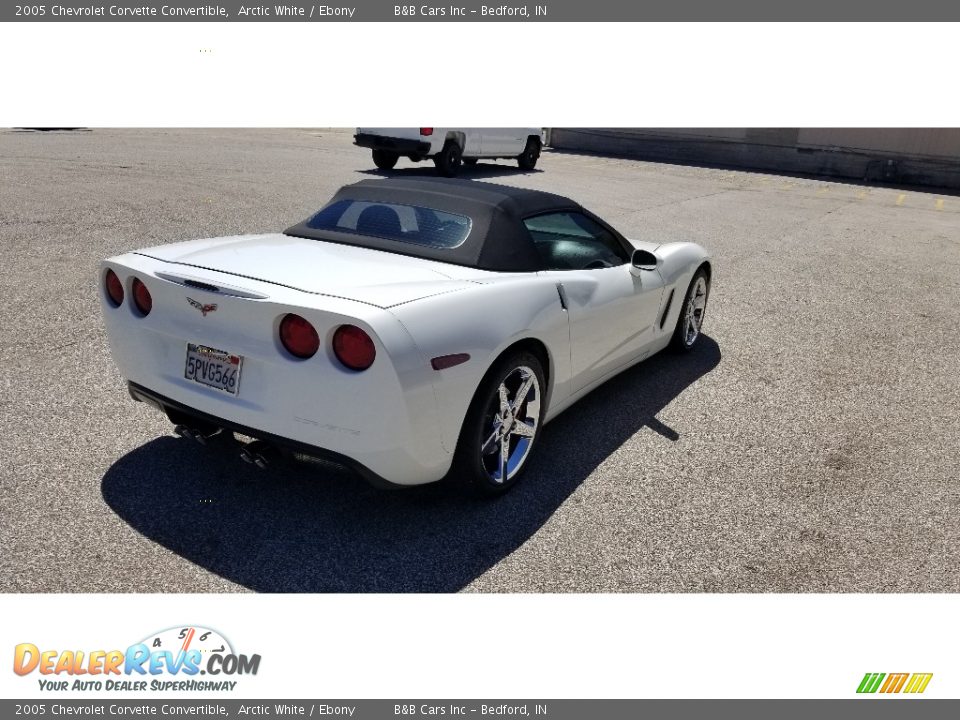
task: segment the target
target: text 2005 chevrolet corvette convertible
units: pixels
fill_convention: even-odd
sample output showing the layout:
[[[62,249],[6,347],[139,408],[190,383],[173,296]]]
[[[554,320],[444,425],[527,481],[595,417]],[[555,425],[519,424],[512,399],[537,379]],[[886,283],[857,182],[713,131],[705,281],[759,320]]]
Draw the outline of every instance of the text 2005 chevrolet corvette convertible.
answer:
[[[245,450],[245,458],[263,465],[272,447],[343,462],[374,482],[411,485],[437,481],[448,474],[471,481],[482,492],[497,493],[514,484],[527,464],[545,423],[608,378],[669,345],[689,351],[699,338],[711,282],[711,262],[703,247],[685,242],[662,244],[631,241],[573,201],[556,195],[477,182],[430,179],[367,180],[342,188],[321,211],[283,233],[198,240],[140,250],[105,260],[99,270],[102,307],[112,353],[134,397],[162,408],[181,433],[202,440],[224,429],[259,439]]]

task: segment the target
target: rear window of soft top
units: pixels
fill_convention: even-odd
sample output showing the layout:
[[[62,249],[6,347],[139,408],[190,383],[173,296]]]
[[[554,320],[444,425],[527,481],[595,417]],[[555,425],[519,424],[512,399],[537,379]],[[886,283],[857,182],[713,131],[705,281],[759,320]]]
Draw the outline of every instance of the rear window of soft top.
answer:
[[[462,244],[469,234],[472,224],[470,218],[425,207],[373,201],[344,199],[330,204],[311,217],[306,224],[310,229],[335,231],[375,237],[435,248],[455,248]]]

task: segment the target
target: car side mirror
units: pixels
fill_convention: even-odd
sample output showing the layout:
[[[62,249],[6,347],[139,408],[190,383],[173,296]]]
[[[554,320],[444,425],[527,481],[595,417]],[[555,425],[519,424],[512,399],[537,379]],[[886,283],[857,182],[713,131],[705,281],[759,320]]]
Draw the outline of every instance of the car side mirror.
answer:
[[[641,249],[636,249],[633,253],[631,262],[634,267],[643,270],[649,271],[656,270],[658,262],[657,257],[651,252]]]

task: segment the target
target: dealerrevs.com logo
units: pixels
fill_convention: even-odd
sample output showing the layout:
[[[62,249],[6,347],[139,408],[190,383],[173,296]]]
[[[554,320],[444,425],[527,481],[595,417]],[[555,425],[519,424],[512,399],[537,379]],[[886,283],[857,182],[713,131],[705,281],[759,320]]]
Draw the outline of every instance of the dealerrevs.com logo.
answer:
[[[161,691],[233,691],[238,683],[237,677],[257,674],[261,660],[260,654],[242,654],[235,652],[231,643],[217,631],[199,626],[169,628],[149,635],[123,649],[61,650],[41,648],[31,643],[21,643],[15,646],[13,669],[18,676],[35,676],[42,691],[103,691],[126,692]]]

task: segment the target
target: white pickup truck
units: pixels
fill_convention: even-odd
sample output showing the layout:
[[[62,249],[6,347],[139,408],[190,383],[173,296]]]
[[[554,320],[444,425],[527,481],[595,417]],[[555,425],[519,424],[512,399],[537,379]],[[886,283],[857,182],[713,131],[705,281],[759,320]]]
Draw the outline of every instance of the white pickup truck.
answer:
[[[462,163],[473,165],[480,159],[516,159],[521,170],[531,170],[535,167],[543,145],[542,129],[536,128],[357,128],[354,140],[356,145],[371,149],[374,163],[379,169],[392,169],[402,155],[415,162],[432,158],[439,173],[448,177],[456,176]]]

